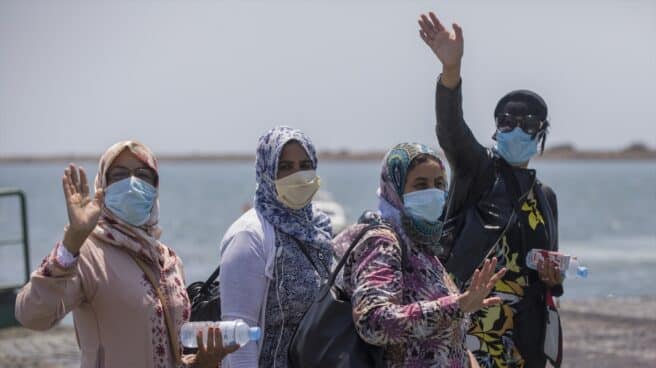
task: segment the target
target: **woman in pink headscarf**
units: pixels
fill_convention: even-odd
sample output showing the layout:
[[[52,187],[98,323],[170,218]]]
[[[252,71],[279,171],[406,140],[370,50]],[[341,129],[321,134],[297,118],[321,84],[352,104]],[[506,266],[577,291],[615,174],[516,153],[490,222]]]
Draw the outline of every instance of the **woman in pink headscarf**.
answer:
[[[160,241],[158,194],[158,171],[156,157],[145,145],[134,141],[123,141],[112,146],[102,155],[95,181],[95,196],[91,199],[85,171],[70,163],[62,179],[69,219],[63,238],[32,275],[30,281],[20,292],[16,301],[16,318],[26,327],[37,330],[48,330],[69,312],[73,312],[77,340],[81,351],[81,367],[146,367],[159,368],[182,367],[217,367],[223,356],[237,348],[223,348],[219,330],[211,329],[205,347],[199,336],[199,352],[195,355],[182,355],[178,338],[181,325],[189,319],[190,303],[186,292],[182,264],[175,252]]]

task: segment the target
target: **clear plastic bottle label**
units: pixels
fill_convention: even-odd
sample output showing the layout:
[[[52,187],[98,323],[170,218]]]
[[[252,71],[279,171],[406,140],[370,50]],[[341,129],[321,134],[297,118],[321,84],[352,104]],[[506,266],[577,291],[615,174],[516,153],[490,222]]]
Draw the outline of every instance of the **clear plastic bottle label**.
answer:
[[[543,262],[549,261],[555,264],[560,268],[561,272],[563,272],[568,269],[571,256],[560,253],[546,250],[538,249],[531,249],[527,255],[526,263],[528,267],[533,269],[537,269],[538,263]]]

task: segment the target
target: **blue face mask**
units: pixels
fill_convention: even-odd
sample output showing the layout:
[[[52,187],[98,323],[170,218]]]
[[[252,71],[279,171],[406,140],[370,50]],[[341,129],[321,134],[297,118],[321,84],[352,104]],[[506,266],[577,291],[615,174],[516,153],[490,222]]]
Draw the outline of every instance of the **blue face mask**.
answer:
[[[412,217],[434,223],[436,222],[442,214],[446,199],[446,192],[435,188],[428,189],[411,192],[403,195],[404,207],[406,213]]]
[[[116,182],[106,187],[104,197],[105,206],[115,215],[125,222],[134,226],[141,226],[148,220],[157,194],[157,189],[148,183],[131,175],[130,177]]]
[[[501,157],[503,157],[510,165],[518,165],[528,161],[537,154],[538,139],[537,135],[533,140],[530,135],[525,132],[519,127],[515,127],[511,132],[497,132],[495,149]]]

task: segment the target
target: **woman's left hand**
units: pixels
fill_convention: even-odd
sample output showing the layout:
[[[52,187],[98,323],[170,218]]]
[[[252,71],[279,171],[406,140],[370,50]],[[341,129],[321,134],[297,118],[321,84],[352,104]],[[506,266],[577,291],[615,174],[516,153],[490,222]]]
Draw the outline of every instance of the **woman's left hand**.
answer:
[[[544,261],[540,261],[537,266],[537,270],[539,275],[540,280],[546,284],[549,288],[562,284],[563,278],[560,269],[554,262],[548,261],[545,263]]]
[[[239,349],[239,345],[235,345],[227,347],[223,347],[222,335],[219,328],[209,328],[208,331],[207,346],[204,346],[202,335],[204,333],[200,330],[197,335],[197,343],[198,349],[195,361],[197,367],[204,368],[214,368],[219,367],[219,364],[225,356]]]

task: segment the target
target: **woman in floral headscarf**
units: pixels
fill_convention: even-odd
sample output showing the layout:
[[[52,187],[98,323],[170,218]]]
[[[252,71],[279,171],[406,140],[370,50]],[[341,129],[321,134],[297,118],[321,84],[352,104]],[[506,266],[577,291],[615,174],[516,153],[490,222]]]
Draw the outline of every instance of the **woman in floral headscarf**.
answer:
[[[182,264],[175,252],[160,241],[158,194],[159,181],[156,157],[145,145],[134,141],[124,141],[111,146],[102,156],[95,182],[95,197],[91,199],[85,171],[70,163],[62,180],[69,218],[63,238],[32,275],[30,281],[19,293],[16,302],[16,317],[24,326],[37,330],[48,330],[69,312],[73,311],[76,334],[81,353],[81,367],[142,367],[165,368],[185,366],[206,367],[217,367],[223,356],[235,348],[223,349],[218,329],[210,331],[206,348],[199,340],[199,354],[181,356],[181,347],[178,342],[180,328],[189,318],[190,306],[185,287]]]
[[[233,368],[272,367],[283,368],[288,366],[287,355],[289,343],[299,321],[319,289],[321,280],[327,278],[332,258],[330,221],[327,215],[315,209],[311,201],[319,186],[320,180],[316,175],[317,159],[314,147],[308,137],[300,131],[287,127],[276,127],[260,137],[257,150],[256,165],[256,190],[253,209],[245,213],[229,228],[221,243],[221,258],[220,285],[222,320],[244,319],[249,325],[263,328],[263,339],[257,344],[249,344],[238,352],[227,357],[225,365]]]
[[[339,283],[342,288],[351,298],[355,326],[359,334],[367,343],[384,347],[384,363],[389,367],[469,367],[471,359],[463,345],[468,323],[467,314],[487,305],[498,303],[498,298],[484,299],[488,292],[503,272],[493,273],[496,261],[489,262],[475,275],[469,290],[460,294],[439,260],[440,251],[438,243],[441,231],[441,217],[446,195],[446,173],[442,163],[433,150],[421,144],[403,143],[390,150],[384,160],[378,192],[379,206],[378,221],[388,225],[389,229],[374,228],[368,231],[348,255]],[[367,225],[357,223],[343,232],[334,240],[335,252],[341,256]]]

